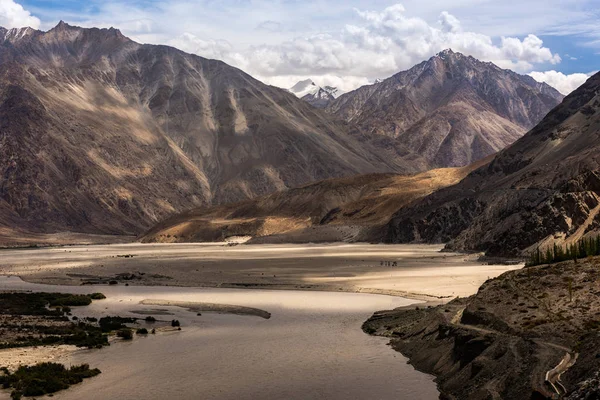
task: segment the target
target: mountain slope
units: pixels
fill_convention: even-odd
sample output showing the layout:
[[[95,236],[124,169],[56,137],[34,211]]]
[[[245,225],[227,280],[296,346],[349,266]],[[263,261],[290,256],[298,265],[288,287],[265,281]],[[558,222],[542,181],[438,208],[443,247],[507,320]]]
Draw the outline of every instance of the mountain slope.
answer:
[[[187,54],[171,47],[139,44],[125,37],[116,29],[84,29],[61,23],[47,33],[27,28],[0,31],[0,203],[31,227],[45,231],[70,230],[92,233],[138,233],[170,214],[196,206],[238,201],[316,180],[372,172],[411,171],[413,167],[400,161],[384,159],[371,147],[358,142],[349,135],[349,127],[339,123],[284,90],[265,85],[239,70],[221,62]]]
[[[390,222],[387,240],[394,242],[422,241],[441,242],[451,241],[448,247],[453,249],[486,251],[493,255],[516,255],[539,246],[543,247],[552,243],[569,243],[600,229],[600,74],[596,74],[581,87],[570,95],[539,124],[513,145],[499,154],[489,165],[474,172],[458,184],[435,193],[413,206],[400,210]]]
[[[351,241],[363,240],[386,224],[398,207],[416,200],[438,189],[458,182],[470,172],[490,159],[466,167],[434,170],[414,175],[377,174],[361,175],[353,177],[330,179],[275,193],[240,203],[211,207],[198,208],[179,214],[159,223],[143,236],[142,240],[148,242],[174,242],[219,241],[232,236],[249,236],[262,242],[296,242]]]
[[[461,54],[446,50],[407,71],[401,72],[381,82],[366,86],[341,96],[327,107],[328,111],[345,120],[357,124],[363,133],[376,143],[386,137],[391,146],[399,146],[424,157],[431,167],[462,166],[497,152],[514,142],[534,126],[553,108],[562,100],[563,96],[553,88],[532,79]]]
[[[339,89],[329,86],[321,87],[315,84],[312,80],[308,79],[308,80],[301,81],[288,90],[299,98],[303,100],[317,108],[324,108],[341,95],[342,93]]]

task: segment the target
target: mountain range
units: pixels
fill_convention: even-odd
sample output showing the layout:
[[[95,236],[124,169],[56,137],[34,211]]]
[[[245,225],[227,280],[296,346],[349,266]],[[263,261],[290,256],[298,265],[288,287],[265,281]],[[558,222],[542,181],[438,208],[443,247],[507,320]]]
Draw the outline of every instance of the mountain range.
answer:
[[[385,80],[342,95],[334,88],[320,88],[311,81],[301,82],[289,91],[264,84],[243,72],[220,61],[206,59],[166,46],[139,44],[122,35],[119,30],[75,27],[62,22],[47,32],[27,28],[0,31],[0,157],[3,161],[0,176],[0,226],[38,232],[70,231],[99,234],[140,234],[160,221],[185,210],[239,202],[329,179],[383,173],[412,174],[440,167],[468,165],[504,147],[521,136],[563,98],[550,86],[451,51],[443,52],[413,68]]]
[[[484,251],[491,255],[516,256],[555,244],[571,244],[583,237],[600,233],[600,73],[590,78],[585,84],[571,94],[533,129],[511,146],[499,153],[490,164],[475,171],[458,184],[441,190],[398,212],[388,225],[387,242],[449,242],[448,249],[472,251]]]
[[[312,107],[285,90],[266,85],[239,70],[219,61],[209,60],[165,46],[139,44],[122,35],[118,29],[83,29],[62,22],[46,33],[31,28],[0,30],[0,158],[3,162],[0,177],[0,222],[44,231],[71,230],[93,233],[136,234],[169,215],[192,207],[237,201],[322,179],[375,172],[410,172],[418,169],[403,160],[383,158],[373,146],[358,142],[350,133],[353,128]]]
[[[365,142],[390,149],[401,155],[408,151],[423,157],[430,168],[441,167],[463,166],[497,152],[514,142],[532,128],[565,97],[547,84],[537,82],[533,78],[502,69],[491,63],[482,61],[447,49],[430,59],[380,82],[363,87],[343,95],[328,105],[327,111],[357,126],[366,138]]]

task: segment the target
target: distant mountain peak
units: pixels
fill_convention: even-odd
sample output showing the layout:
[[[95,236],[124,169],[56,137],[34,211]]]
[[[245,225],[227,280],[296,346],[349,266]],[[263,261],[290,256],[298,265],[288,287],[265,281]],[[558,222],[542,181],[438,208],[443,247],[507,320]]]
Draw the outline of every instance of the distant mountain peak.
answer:
[[[317,85],[312,79],[307,79],[299,82],[289,89],[287,90],[299,98],[309,103],[318,108],[324,108],[332,101],[339,97],[343,93],[337,87],[327,86],[322,87]]]
[[[67,34],[70,32],[98,32],[108,34],[108,37],[115,37],[125,39],[129,39],[124,35],[122,34],[120,30],[113,27],[107,28],[87,28],[68,24],[66,21],[60,20],[58,24],[54,27],[45,33],[52,33],[60,35],[63,34]]]

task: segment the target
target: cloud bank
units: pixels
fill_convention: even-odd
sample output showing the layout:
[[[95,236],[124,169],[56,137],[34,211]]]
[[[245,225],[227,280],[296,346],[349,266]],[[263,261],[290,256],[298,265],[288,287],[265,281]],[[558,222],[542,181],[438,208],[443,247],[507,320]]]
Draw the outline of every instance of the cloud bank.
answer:
[[[551,71],[539,72],[531,72],[529,75],[539,82],[544,82],[553,87],[563,94],[567,95],[585,83],[589,77],[591,77],[594,73],[585,74],[583,73],[576,73],[567,75],[561,72],[550,70]]]
[[[496,42],[489,36],[465,30],[458,18],[447,12],[442,12],[436,24],[431,25],[421,18],[409,16],[402,5],[397,4],[380,11],[355,10],[359,23],[347,24],[340,31],[295,38],[275,45],[254,45],[242,51],[234,51],[230,44],[202,41],[189,33],[174,39],[170,43],[205,57],[218,57],[270,83],[291,86],[297,78],[311,78],[323,85],[333,85],[336,79],[343,90],[350,90],[365,82],[392,75],[397,72],[407,69],[447,48],[472,56],[484,61],[491,61],[503,68],[508,68],[522,73],[531,71],[536,65],[561,63],[561,57],[544,46],[540,38],[531,33],[522,39],[514,37],[502,37]]]
[[[24,9],[20,4],[16,3],[12,0],[0,0],[0,26],[8,29],[13,28],[26,27],[28,26],[36,29],[40,27],[41,21],[36,17],[32,16],[30,12]]]
[[[447,48],[454,50],[520,73],[527,73],[556,87],[564,94],[578,86],[586,74],[565,75],[557,71],[562,58],[547,46],[539,36],[527,31],[528,27],[542,34],[549,33],[571,35],[577,32],[589,41],[600,35],[595,19],[588,15],[591,0],[582,0],[581,7],[575,10],[558,0],[533,0],[516,9],[511,2],[483,2],[479,0],[452,0],[424,4],[416,0],[404,0],[407,6],[397,4],[377,9],[379,1],[351,0],[335,4],[314,0],[300,2],[285,0],[224,0],[217,2],[210,0],[90,0],[89,6],[63,7],[56,4],[46,8],[41,2],[33,11],[42,18],[41,29],[49,29],[60,19],[83,26],[117,27],[133,39],[145,43],[167,44],[204,57],[223,60],[268,83],[288,88],[298,81],[310,78],[320,85],[336,86],[345,91],[407,69]],[[9,27],[25,26],[40,27],[40,20],[13,0],[0,0],[0,24]],[[541,5],[548,5],[541,14],[532,14],[530,9]],[[572,62],[574,57],[565,55],[565,59]],[[497,32],[510,32],[503,36]]]

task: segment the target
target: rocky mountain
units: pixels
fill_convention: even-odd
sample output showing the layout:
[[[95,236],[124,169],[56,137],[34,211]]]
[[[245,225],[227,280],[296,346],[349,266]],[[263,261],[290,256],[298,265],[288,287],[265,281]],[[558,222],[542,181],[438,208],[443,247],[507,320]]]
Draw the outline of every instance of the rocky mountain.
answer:
[[[400,147],[399,153],[412,152],[424,157],[431,167],[463,166],[494,153],[513,143],[535,125],[562,100],[563,96],[550,86],[537,82],[529,76],[524,76],[446,49],[428,60],[378,83],[362,87],[341,96],[326,108],[329,112],[357,125],[372,143],[392,149]]]
[[[0,31],[0,207],[2,220],[45,231],[69,230],[93,233],[138,233],[170,214],[197,206],[238,201],[322,179],[367,173],[414,170],[411,165],[382,157],[374,148],[354,139],[347,125],[332,121],[331,117],[283,90],[262,83],[241,71],[222,62],[187,54],[172,47],[138,44],[114,29],[82,29],[62,22],[47,32],[26,28]]]
[[[476,168],[491,160],[488,159],[466,167],[433,170],[414,175],[372,174],[341,178],[332,178],[238,203],[193,209],[169,218],[150,229],[141,239],[145,242],[196,242],[219,241],[236,236],[251,237],[253,242],[267,243],[361,241],[370,237],[373,231],[379,231],[389,220],[399,206],[408,204],[441,188],[457,183]]]
[[[600,230],[600,73],[592,77],[544,118],[542,122],[514,144],[497,155],[490,164],[475,171],[458,184],[435,193],[412,206],[399,211],[390,222],[386,240],[393,242],[449,242],[450,249],[486,251],[493,255],[515,255],[552,244],[572,243],[585,235],[590,235]]]
[[[311,80],[307,80],[301,81],[288,90],[299,98],[307,102],[317,108],[325,108],[343,93],[338,88],[330,86],[321,87],[317,85]]]

